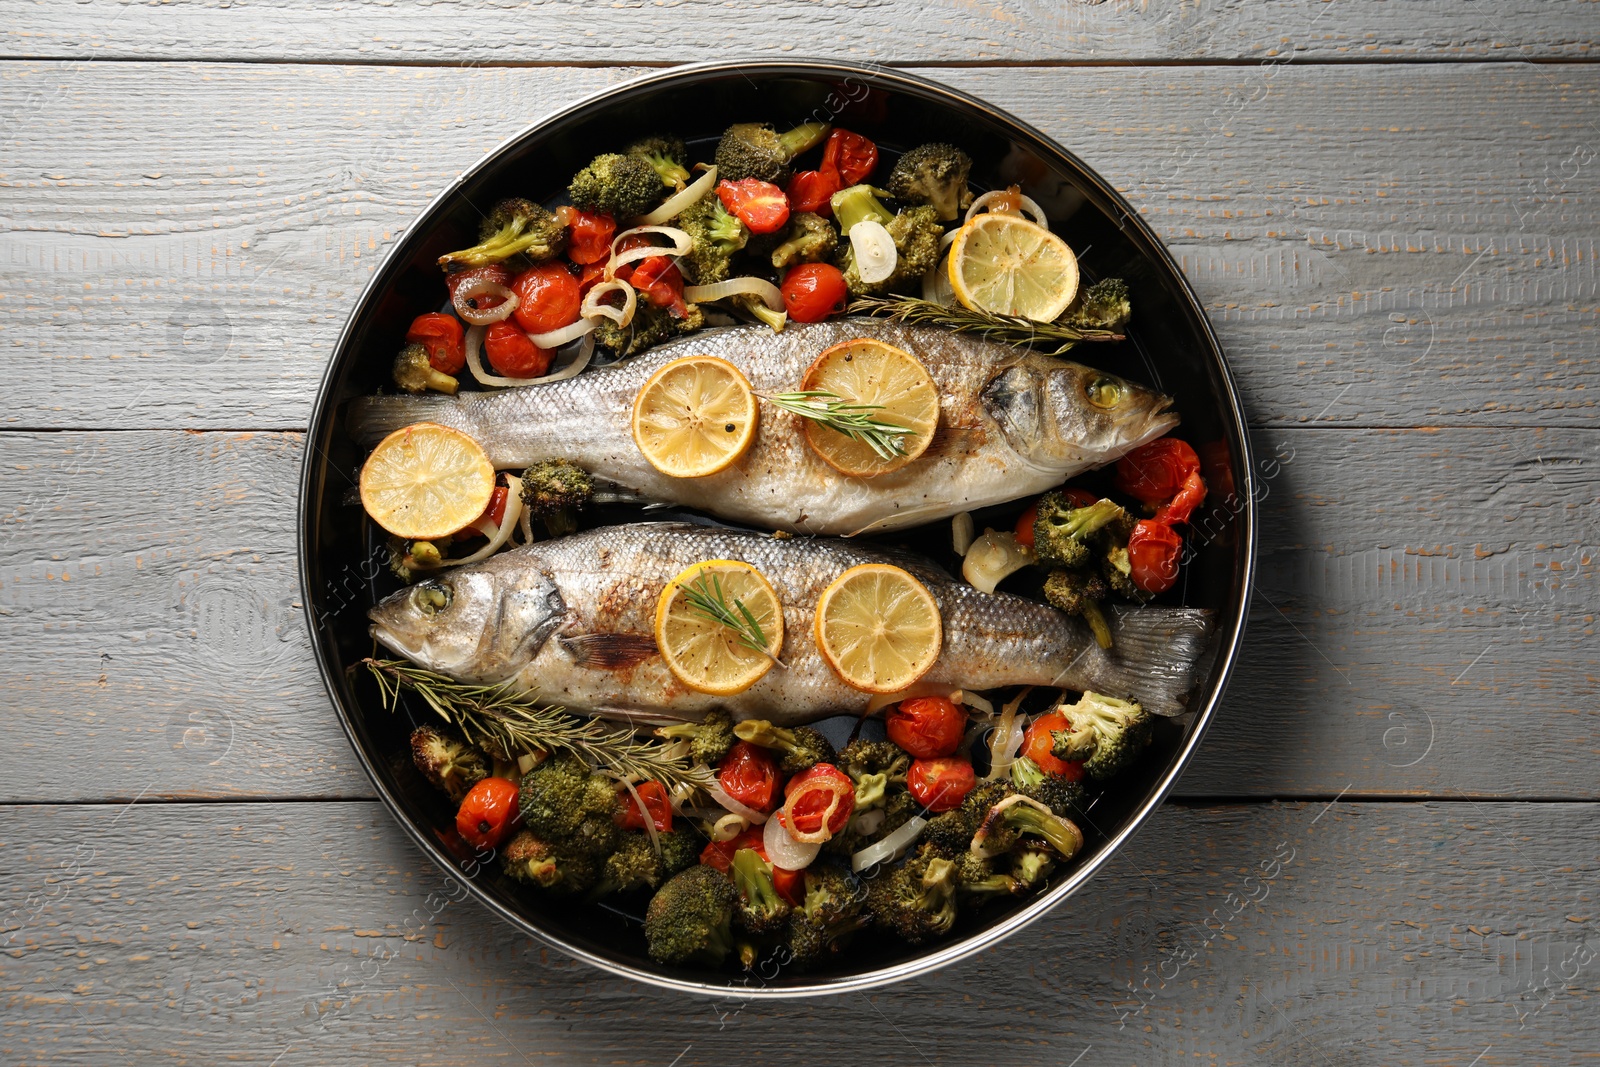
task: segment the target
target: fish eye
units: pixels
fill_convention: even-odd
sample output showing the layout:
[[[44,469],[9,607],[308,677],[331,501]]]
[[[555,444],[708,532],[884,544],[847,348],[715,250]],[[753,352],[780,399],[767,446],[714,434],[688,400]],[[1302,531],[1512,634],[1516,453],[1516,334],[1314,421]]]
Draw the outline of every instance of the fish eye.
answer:
[[[1109,409],[1116,406],[1122,397],[1123,389],[1121,383],[1115,378],[1103,376],[1093,379],[1085,388],[1085,397],[1089,402],[1097,407]]]
[[[451,587],[442,582],[431,580],[419,584],[412,589],[411,598],[414,606],[425,615],[433,615],[449,607],[452,599]]]

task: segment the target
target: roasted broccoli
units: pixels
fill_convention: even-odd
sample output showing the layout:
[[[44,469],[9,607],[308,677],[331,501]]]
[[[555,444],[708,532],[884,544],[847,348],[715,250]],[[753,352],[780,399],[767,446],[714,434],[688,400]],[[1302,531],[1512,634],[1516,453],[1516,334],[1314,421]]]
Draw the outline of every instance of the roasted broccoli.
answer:
[[[955,865],[951,859],[931,856],[924,850],[897,867],[868,882],[866,909],[876,924],[891,930],[907,942],[916,944],[949,931],[957,917]]]
[[[487,757],[476,748],[452,737],[448,737],[429,726],[420,726],[411,733],[410,741],[413,763],[428,781],[440,789],[453,801],[459,803],[476,783],[489,775],[490,765]]]
[[[697,865],[682,871],[665,882],[651,900],[646,910],[644,928],[650,956],[661,963],[719,965],[734,946],[732,919],[740,901],[739,893],[728,879],[712,867]]]
[[[1116,329],[1124,325],[1132,317],[1128,289],[1125,282],[1118,278],[1108,278],[1090,285],[1080,294],[1076,306],[1068,312],[1068,321],[1073,325],[1087,329]]]
[[[1039,562],[1047,566],[1074,568],[1083,566],[1091,560],[1094,553],[1089,541],[1102,529],[1112,525],[1114,533],[1124,525],[1131,529],[1132,518],[1118,505],[1109,499],[1101,499],[1085,506],[1076,506],[1065,493],[1054,491],[1045,494],[1039,501],[1034,527],[1034,549]],[[1126,543],[1126,533],[1121,540]]]
[[[520,253],[535,262],[550,259],[565,250],[567,235],[565,224],[551,212],[529,200],[514,198],[500,201],[480,226],[478,245],[440,257],[438,264],[450,273],[503,261]]]
[[[1044,772],[1035,761],[1025,756],[1021,756],[1013,761],[1010,771],[1011,781],[1019,792],[1046,805],[1057,815],[1068,817],[1082,813],[1085,791],[1080,783],[1062,774]]]
[[[847,240],[839,242],[834,261],[843,270],[847,287],[852,295],[876,295],[916,282],[937,263],[943,229],[933,209],[923,206],[907,208],[892,215],[876,197],[870,186],[857,185],[834,194],[831,204],[841,232],[848,237],[853,226],[864,221],[874,221],[884,225],[896,248],[896,262],[891,274],[884,280],[869,283],[862,280],[856,267],[853,245]]]
[[[730,867],[730,875],[738,892],[740,900],[734,919],[741,929],[758,936],[776,933],[787,925],[791,907],[778,893],[774,884],[771,865],[752,849],[739,849],[733,856]]]
[[[1018,895],[1025,891],[1025,886],[1011,874],[995,870],[989,860],[968,850],[954,858],[957,895],[960,900],[975,899],[980,901],[992,897]]]
[[[603,816],[608,823],[616,807],[616,783],[610,779],[594,773],[576,756],[558,753],[522,776],[519,789],[519,807],[525,825],[536,834],[551,841],[571,838],[593,816]]]
[[[735,181],[750,178],[781,185],[790,178],[789,163],[797,156],[821,142],[829,134],[830,125],[822,122],[808,122],[780,135],[770,125],[763,123],[740,123],[730,126],[724,133],[713,156],[720,180]]]
[[[970,848],[972,839],[990,808],[999,803],[1010,793],[1009,785],[1000,781],[980,781],[957,808],[930,818],[922,836],[923,841],[939,854],[949,856],[958,855]]]
[[[886,740],[875,741],[858,738],[848,743],[838,754],[835,764],[856,780],[867,774],[885,774],[890,782],[904,783],[910,760],[909,755],[893,743]]]
[[[755,320],[767,326],[775,333],[781,333],[787,323],[787,311],[769,308],[762,299],[753,294],[743,293],[730,297],[730,303]]]
[[[392,367],[392,379],[397,387],[408,393],[420,394],[429,390],[454,395],[459,387],[457,379],[432,367],[426,347],[419,343],[412,343],[404,346],[396,357]]]
[[[1013,850],[1011,854],[1011,875],[1027,890],[1032,890],[1043,884],[1048,878],[1055,866],[1054,853],[1048,849],[1032,847],[1025,844],[1021,847]]]
[[[750,236],[749,231],[738,218],[726,210],[718,196],[709,193],[677,216],[676,225],[689,235],[692,241],[689,251],[679,260],[679,265],[696,284],[707,284],[725,280],[732,274],[732,258],[746,246]]]
[[[1150,739],[1153,729],[1153,719],[1139,704],[1086,691],[1076,704],[1059,708],[1072,728],[1052,732],[1053,752],[1059,759],[1083,763],[1084,770],[1092,777],[1099,779],[1110,777],[1128,766]]]
[[[813,864],[804,874],[805,894],[801,904],[792,911],[789,921],[788,947],[793,962],[804,967],[836,949],[840,940],[869,924],[871,918],[862,911],[866,895],[866,887],[844,868],[828,864]]]
[[[733,731],[737,738],[780,753],[779,768],[786,775],[798,774],[809,769],[818,763],[832,763],[837,757],[832,744],[815,729],[805,726],[790,728],[777,727],[767,720],[746,720],[735,725]]]
[[[654,345],[679,334],[691,332],[704,326],[704,316],[697,304],[688,304],[683,318],[675,317],[670,308],[657,306],[641,301],[629,325],[621,326],[606,318],[593,334],[597,343],[614,351],[620,357],[630,357]]]
[[[607,213],[621,220],[647,213],[664,199],[662,179],[651,163],[640,156],[608,153],[598,156],[574,176],[568,187],[568,193],[574,204],[585,210]]]
[[[521,477],[520,497],[532,516],[542,516],[569,509],[580,510],[592,500],[595,487],[593,477],[582,468],[565,459],[541,461],[526,468]]]
[[[684,723],[658,728],[656,732],[657,736],[668,739],[690,739],[690,757],[693,762],[715,767],[722,760],[736,740],[731,719],[725,711],[711,710],[699,723]]]
[[[1083,844],[1082,832],[1071,821],[1054,813],[1041,802],[1020,794],[1011,794],[989,809],[973,837],[971,845],[972,850],[984,856],[995,856],[1010,850],[1024,834],[1041,838],[1064,857],[1071,858]]]
[[[801,263],[824,262],[832,256],[838,244],[838,233],[830,221],[812,212],[797,212],[791,216],[782,241],[771,253],[770,260],[773,267],[781,272]]]
[[[669,877],[697,863],[704,843],[703,839],[697,831],[690,829],[679,829],[656,833],[660,851],[661,863],[664,877]]]
[[[565,893],[581,892],[593,885],[597,875],[594,858],[546,841],[526,828],[516,834],[501,851],[502,866],[513,879],[538,885],[543,888]]]
[[[624,154],[644,159],[656,171],[664,185],[682,189],[691,175],[687,168],[688,152],[684,142],[679,138],[669,134],[642,138],[633,142],[624,149]]]
[[[898,199],[933,207],[941,221],[952,221],[971,204],[972,196],[967,183],[972,164],[971,158],[958,148],[947,144],[931,143],[909,150],[898,159],[886,181],[887,191]]]
[[[1110,595],[1110,586],[1104,577],[1094,571],[1073,569],[1057,569],[1050,573],[1042,589],[1047,602],[1069,615],[1083,618],[1090,627],[1099,646],[1104,649],[1111,649],[1113,642],[1111,629],[1099,603]]]

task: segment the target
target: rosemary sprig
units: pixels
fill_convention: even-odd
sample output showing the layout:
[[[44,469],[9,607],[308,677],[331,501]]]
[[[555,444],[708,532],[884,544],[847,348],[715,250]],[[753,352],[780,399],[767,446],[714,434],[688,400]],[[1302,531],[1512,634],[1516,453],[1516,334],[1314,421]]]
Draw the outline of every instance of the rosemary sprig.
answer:
[[[885,317],[902,323],[938,325],[957,331],[979,334],[987,339],[1009,344],[1037,347],[1050,355],[1063,355],[1077,343],[1122,341],[1126,335],[1111,330],[1082,329],[1060,321],[1045,323],[1021,317],[1008,316],[950,306],[911,297],[886,297],[864,296],[851,301],[848,312]]]
[[[776,407],[817,423],[867,445],[881,458],[890,459],[905,455],[904,438],[911,432],[910,428],[875,418],[875,413],[884,409],[881,405],[851,403],[831,391],[812,390],[759,395]]]
[[[732,598],[731,604],[718,575],[708,575],[701,573],[694,581],[681,586],[684,599],[691,611],[703,618],[732,630],[740,644],[767,657],[777,666],[786,666],[768,650],[768,640],[759,622],[739,597]],[[709,576],[711,585],[706,585]]]
[[[667,754],[665,744],[639,739],[627,728],[610,729],[598,720],[572,715],[560,707],[540,705],[531,695],[515,691],[508,682],[488,686],[463,683],[402,660],[383,660],[367,657],[357,665],[366,667],[378,683],[384,706],[393,711],[401,689],[412,691],[446,721],[458,727],[470,742],[500,750],[513,758],[522,751],[566,751],[623,776],[655,780],[670,790],[683,786],[702,786],[709,780],[704,770],[691,767],[687,760]]]

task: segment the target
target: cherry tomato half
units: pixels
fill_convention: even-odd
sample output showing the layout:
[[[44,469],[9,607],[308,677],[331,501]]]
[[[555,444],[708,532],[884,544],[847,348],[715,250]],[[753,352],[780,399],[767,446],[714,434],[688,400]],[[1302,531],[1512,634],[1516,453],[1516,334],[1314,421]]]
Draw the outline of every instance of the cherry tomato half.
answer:
[[[567,256],[573,262],[582,266],[602,261],[609,257],[611,243],[616,231],[616,220],[609,214],[585,212],[575,207],[565,206],[557,210],[557,216],[565,222],[569,231]]]
[[[952,810],[958,806],[975,785],[975,773],[970,762],[961,758],[915,759],[908,770],[907,781],[908,788],[914,799],[930,812],[940,813]]]
[[[923,759],[950,756],[958,749],[967,725],[967,716],[964,710],[945,697],[925,696],[903,700],[886,715],[886,728],[889,739],[913,757]]]
[[[1116,469],[1116,487],[1146,505],[1161,505],[1174,498],[1191,474],[1198,476],[1200,469],[1199,459],[1193,448],[1177,438],[1163,437],[1136,448],[1118,461]]]
[[[1181,537],[1168,525],[1156,520],[1140,520],[1130,535],[1128,553],[1131,571],[1130,576],[1135,586],[1147,593],[1156,594],[1170,589],[1177,579],[1182,545]]]
[[[844,310],[847,294],[847,288],[842,273],[833,265],[821,263],[808,263],[795,266],[784,277],[780,290],[790,319],[799,322],[818,322]]]
[[[581,300],[577,280],[562,262],[550,262],[533,266],[517,277],[511,286],[520,301],[512,316],[529,334],[545,333],[571,324],[578,320]]]
[[[792,211],[809,212],[825,217],[831,216],[831,197],[843,187],[840,177],[836,170],[825,167],[821,170],[797,172],[791,179],[785,191]]]
[[[678,268],[669,257],[655,255],[618,270],[617,276],[626,280],[653,305],[660,307],[670,307],[679,318],[687,311],[683,298],[684,280]],[[626,272],[628,266],[632,267],[631,272]]]
[[[430,365],[436,370],[446,374],[459,374],[465,365],[464,331],[461,322],[452,315],[441,313],[428,313],[417,317],[410,326],[406,335],[406,343],[421,343],[428,351]]]
[[[539,377],[547,372],[553,358],[553,351],[538,347],[513,321],[502,321],[489,325],[484,340],[484,351],[495,373],[508,377],[527,378]]]
[[[491,500],[484,512],[474,524],[464,527],[452,535],[452,540],[460,540],[486,537],[477,527],[476,523],[487,519],[497,527],[503,521],[509,494],[506,487],[497,485],[492,492]]]
[[[1070,723],[1062,712],[1050,712],[1035,719],[1025,731],[1023,744],[1019,755],[1029,758],[1045,772],[1063,775],[1073,781],[1079,780],[1085,775],[1081,764],[1058,759],[1053,753],[1054,741],[1052,732],[1070,729]]]
[[[788,221],[790,206],[784,191],[775,185],[752,178],[735,181],[719,181],[717,193],[725,208],[737,217],[754,233],[763,234],[776,232]]]
[[[776,761],[762,748],[750,742],[736,742],[718,766],[718,781],[723,791],[736,800],[762,813],[770,813],[774,808],[780,775]]]
[[[785,789],[786,803],[777,816],[782,824],[799,840],[804,834],[824,840],[844,830],[853,812],[855,787],[854,780],[831,764],[819,763],[790,779]],[[821,834],[825,818],[827,834]]]
[[[855,185],[864,181],[876,166],[878,159],[878,152],[874,143],[866,137],[841,128],[834,128],[825,145],[822,160],[822,170],[832,169],[838,174],[843,186]]]
[[[480,851],[496,848],[510,831],[518,816],[518,786],[506,778],[488,777],[479,781],[464,798],[458,811],[456,821],[457,832],[470,844]]]
[[[1035,525],[1038,514],[1038,502],[1034,501],[1019,517],[1014,528],[1014,536],[1018,544],[1031,549],[1035,543]]]
[[[654,829],[659,832],[671,832],[673,814],[670,796],[660,783],[646,780],[633,786],[649,813]],[[617,799],[618,807],[613,817],[615,824],[624,829],[643,830],[645,825],[643,813],[633,795],[625,787],[618,790]]]

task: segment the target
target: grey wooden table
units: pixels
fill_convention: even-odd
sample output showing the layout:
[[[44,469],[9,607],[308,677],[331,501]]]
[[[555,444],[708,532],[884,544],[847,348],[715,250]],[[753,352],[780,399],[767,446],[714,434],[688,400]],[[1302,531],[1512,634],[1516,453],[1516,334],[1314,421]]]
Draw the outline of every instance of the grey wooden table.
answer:
[[[0,429],[0,978],[0,1059],[7,1063],[313,1064],[543,1062],[667,1064],[887,1062],[1046,1064],[1570,1064],[1600,1059],[1596,650],[1600,360],[1600,69],[1593,64],[1594,2],[1123,2],[515,3],[0,1],[0,340],[7,382]],[[915,68],[1009,109],[1071,147],[1121,189],[1170,244],[1205,301],[1243,386],[1258,451],[1280,461],[1266,488],[1259,591],[1237,681],[1178,795],[1085,892],[1022,936],[951,969],[864,996],[784,1004],[697,1001],[656,993],[568,961],[460,902],[372,797],[316,678],[294,585],[293,497],[312,391],[353,298],[396,233],[461,169],[528,120],[648,66],[730,55],[825,54]]]

